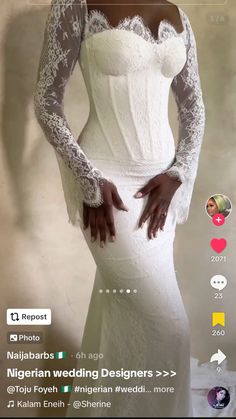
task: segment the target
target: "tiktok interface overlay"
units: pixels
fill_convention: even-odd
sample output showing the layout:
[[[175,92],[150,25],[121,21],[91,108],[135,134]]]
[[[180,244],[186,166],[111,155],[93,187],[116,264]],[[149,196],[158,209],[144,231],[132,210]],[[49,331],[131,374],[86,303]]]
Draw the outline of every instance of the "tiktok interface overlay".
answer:
[[[169,395],[175,393],[175,379],[177,372],[173,369],[161,370],[157,366],[155,370],[131,370],[123,368],[116,370],[111,370],[107,368],[98,368],[98,361],[104,358],[103,353],[86,353],[82,352],[70,353],[63,348],[57,348],[58,350],[51,352],[37,350],[41,344],[45,344],[43,331],[18,331],[16,326],[47,326],[52,324],[52,314],[49,308],[40,309],[8,308],[6,314],[6,323],[12,331],[7,332],[7,341],[9,348],[6,353],[7,363],[6,374],[8,398],[6,404],[7,411],[22,415],[24,409],[40,408],[45,409],[63,409],[64,413],[69,406],[74,409],[93,408],[101,407],[110,408],[112,404],[108,399],[108,393],[129,393],[129,397],[135,396],[135,394],[152,393],[154,398],[156,394]],[[101,399],[97,402],[91,401],[94,393],[99,393]],[[89,361],[90,368],[83,367],[83,362]],[[79,378],[78,385],[74,385],[74,378]],[[77,397],[71,402],[70,397],[72,393]],[[71,364],[76,365],[70,369]],[[23,344],[24,350],[20,349]],[[27,351],[25,344],[29,347]]]
[[[223,194],[215,193],[210,196],[207,200],[205,207],[206,212],[212,222],[212,227],[211,231],[217,232],[218,237],[212,237],[210,241],[210,247],[214,253],[211,257],[211,260],[216,268],[216,272],[210,279],[210,285],[214,291],[214,298],[216,302],[216,310],[211,313],[212,336],[216,339],[216,351],[210,356],[210,363],[215,364],[219,376],[217,385],[209,390],[206,396],[210,406],[215,409],[223,409],[230,403],[230,394],[228,389],[220,385],[221,382],[224,375],[224,371],[222,367],[228,355],[218,346],[223,346],[224,343],[225,331],[227,324],[227,313],[226,308],[224,305],[224,292],[229,282],[224,273],[227,256],[226,254],[228,247],[227,237],[225,237],[225,224],[232,212],[232,203],[229,197]],[[220,267],[221,273],[219,273],[219,265]],[[216,226],[218,230],[214,230]]]

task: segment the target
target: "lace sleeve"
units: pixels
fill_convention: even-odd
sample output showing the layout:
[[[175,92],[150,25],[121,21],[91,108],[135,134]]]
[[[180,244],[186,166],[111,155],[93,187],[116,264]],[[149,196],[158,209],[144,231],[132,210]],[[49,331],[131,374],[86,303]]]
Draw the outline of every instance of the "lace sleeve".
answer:
[[[181,195],[179,205],[179,223],[183,222],[187,219],[189,208],[193,187],[197,172],[199,156],[205,128],[205,109],[203,101],[200,79],[198,69],[197,51],[195,37],[189,20],[186,14],[181,10],[186,33],[186,37],[185,41],[187,50],[187,59],[185,65],[180,73],[174,78],[171,86],[177,106],[179,126],[178,142],[176,152],[175,160],[170,168],[165,171],[169,176],[177,178],[182,182],[178,196]]]
[[[46,138],[62,158],[68,167],[72,170],[73,174],[80,185],[84,201],[90,206],[96,207],[102,204],[103,198],[101,191],[101,187],[104,181],[111,179],[105,177],[101,171],[94,167],[92,165],[73,136],[64,114],[63,107],[64,93],[66,85],[71,75],[78,60],[82,33],[84,26],[85,7],[84,0],[52,0],[49,12],[47,19],[39,65],[34,96],[34,101],[35,113],[38,121],[45,134]]]

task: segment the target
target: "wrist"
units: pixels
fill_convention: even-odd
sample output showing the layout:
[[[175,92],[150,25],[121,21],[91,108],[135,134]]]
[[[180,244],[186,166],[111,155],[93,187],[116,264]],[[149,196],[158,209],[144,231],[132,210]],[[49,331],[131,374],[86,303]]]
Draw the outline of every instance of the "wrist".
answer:
[[[169,177],[169,179],[171,179],[175,182],[180,186],[183,182],[184,184],[184,178],[183,174],[177,169],[175,168],[171,168],[162,173]]]
[[[163,175],[164,179],[164,183],[165,182],[171,196],[173,196],[178,188],[181,186],[182,182],[180,178],[176,176],[173,176],[168,173],[164,173]]]
[[[83,200],[88,206],[93,207],[97,207],[103,204],[104,203],[103,188],[105,183],[110,182],[111,182],[111,179],[107,177],[103,177],[101,176],[97,177],[83,176],[84,177],[80,177],[80,185],[82,190]]]

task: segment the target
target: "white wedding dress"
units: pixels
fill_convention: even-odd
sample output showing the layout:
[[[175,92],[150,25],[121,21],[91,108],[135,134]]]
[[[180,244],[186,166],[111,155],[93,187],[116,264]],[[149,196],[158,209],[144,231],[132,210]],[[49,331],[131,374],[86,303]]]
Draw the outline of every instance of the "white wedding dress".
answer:
[[[156,38],[139,15],[122,19],[116,27],[112,27],[103,13],[95,9],[88,12],[86,0],[53,0],[47,20],[35,94],[35,106],[36,114],[48,140],[54,147],[60,168],[70,223],[81,227],[86,241],[97,265],[97,270],[84,333],[81,351],[85,353],[100,353],[104,356],[97,361],[86,359],[78,360],[77,369],[94,370],[100,372],[98,378],[75,378],[73,386],[100,387],[100,392],[72,392],[67,416],[122,417],[187,417],[192,415],[190,380],[190,346],[189,325],[176,279],[173,260],[173,245],[176,223],[183,223],[187,218],[204,130],[205,113],[198,70],[197,56],[195,39],[188,17],[182,9],[178,8],[184,29],[181,34],[166,20],[161,20]],[[132,195],[160,172],[179,178],[183,182],[172,199],[163,231],[159,232],[154,240],[147,240],[147,222],[142,230],[137,228],[138,222],[148,198],[137,199]],[[90,242],[90,229],[83,230],[83,201],[94,208],[103,202],[101,186],[106,178],[114,182],[123,201],[129,208],[128,212],[121,211],[113,207],[117,238],[114,243],[107,242],[104,248],[99,247],[99,241]],[[65,86],[77,62],[81,68],[90,101],[90,112],[87,122],[79,136],[79,145],[75,140],[67,123],[63,110],[63,101]],[[179,122],[179,138],[176,149],[168,117],[168,104],[170,87],[174,94],[178,108]],[[102,369],[116,371],[141,371],[128,379],[122,377],[99,377]],[[75,409],[72,403],[77,400],[97,401],[97,407]],[[116,386],[133,387],[145,385],[145,392],[118,392]],[[174,392],[159,394],[154,388],[163,386],[174,387]],[[111,402],[111,407],[101,406],[100,401]],[[110,386],[113,390],[106,393],[101,390]],[[149,377],[144,377],[144,371],[149,371]]]

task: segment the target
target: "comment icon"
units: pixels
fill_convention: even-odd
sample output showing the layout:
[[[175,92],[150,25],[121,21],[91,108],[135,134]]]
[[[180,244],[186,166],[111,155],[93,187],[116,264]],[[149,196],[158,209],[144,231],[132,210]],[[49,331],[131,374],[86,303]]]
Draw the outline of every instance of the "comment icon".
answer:
[[[213,288],[218,290],[221,291],[226,287],[227,283],[227,279],[222,275],[216,275],[211,278],[210,283]]]

